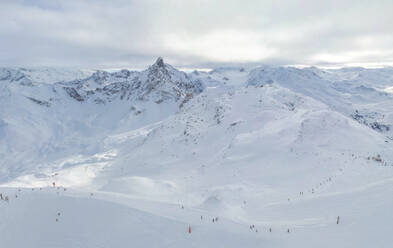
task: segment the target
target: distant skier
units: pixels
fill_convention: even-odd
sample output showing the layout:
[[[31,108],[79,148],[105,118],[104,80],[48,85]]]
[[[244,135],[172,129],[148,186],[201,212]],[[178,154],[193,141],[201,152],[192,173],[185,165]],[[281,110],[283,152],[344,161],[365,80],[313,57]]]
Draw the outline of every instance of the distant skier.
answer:
[[[339,224],[340,217],[338,215],[337,218],[336,224]]]

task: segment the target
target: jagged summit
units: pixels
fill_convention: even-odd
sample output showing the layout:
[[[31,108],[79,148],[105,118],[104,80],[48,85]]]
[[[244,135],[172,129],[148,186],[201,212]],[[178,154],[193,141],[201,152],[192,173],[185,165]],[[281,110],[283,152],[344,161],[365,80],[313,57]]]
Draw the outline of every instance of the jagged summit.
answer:
[[[164,61],[162,57],[158,57],[154,65],[158,66],[159,67],[164,67],[165,66]]]
[[[123,70],[115,72],[97,71],[90,76],[84,79],[61,83],[57,85],[64,89],[69,96],[80,102],[91,101],[100,104],[111,102],[117,99],[135,101],[150,101],[158,103],[165,102],[178,102],[180,104],[203,91],[203,86],[201,82],[191,78],[185,73],[180,71],[168,64],[165,64],[161,56],[159,57],[154,64],[144,71],[133,71]]]
[[[203,89],[203,85],[198,81],[194,81],[184,72],[180,71],[168,64],[165,64],[162,57],[159,57],[154,64],[144,71],[137,77],[138,87],[138,99],[145,99],[154,98],[156,102],[162,102],[173,98],[175,101],[188,99],[194,95],[199,94]]]

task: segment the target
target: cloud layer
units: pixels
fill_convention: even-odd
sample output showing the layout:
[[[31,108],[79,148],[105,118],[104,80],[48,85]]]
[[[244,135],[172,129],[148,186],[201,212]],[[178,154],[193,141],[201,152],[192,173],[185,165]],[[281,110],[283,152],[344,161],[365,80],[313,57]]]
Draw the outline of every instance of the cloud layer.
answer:
[[[220,1],[210,0],[85,0],[69,0],[65,1],[53,0],[2,0],[0,4],[0,66],[43,66],[110,67],[144,67],[157,57],[162,56],[173,65],[189,67],[207,67],[231,64],[280,64],[325,65],[375,65],[382,64],[393,65],[393,14],[393,0],[368,1],[356,0],[351,1],[279,0],[224,0]]]

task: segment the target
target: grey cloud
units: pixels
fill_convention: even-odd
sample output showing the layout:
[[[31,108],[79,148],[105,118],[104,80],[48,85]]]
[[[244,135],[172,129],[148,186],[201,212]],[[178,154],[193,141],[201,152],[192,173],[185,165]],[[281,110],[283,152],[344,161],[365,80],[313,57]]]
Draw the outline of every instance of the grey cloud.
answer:
[[[6,0],[0,2],[0,66],[40,66],[117,67],[144,67],[152,62],[158,56],[163,56],[169,62],[178,66],[195,67],[202,67],[237,64],[256,64],[261,63],[284,64],[305,64],[314,65],[364,63],[392,63],[393,39],[393,16],[389,13],[393,8],[393,1],[339,1],[335,0],[327,1],[286,0],[274,1],[250,0],[246,1],[232,0],[196,0],[192,1],[176,0],[145,0],[135,1],[117,0],[113,1],[97,0],[80,1],[76,0],[61,1],[57,0]]]

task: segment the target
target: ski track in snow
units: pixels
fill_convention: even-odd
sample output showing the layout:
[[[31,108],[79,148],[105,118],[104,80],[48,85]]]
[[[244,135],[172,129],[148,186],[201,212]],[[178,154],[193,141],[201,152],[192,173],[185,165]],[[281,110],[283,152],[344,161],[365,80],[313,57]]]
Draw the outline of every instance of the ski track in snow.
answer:
[[[332,70],[313,68],[272,67],[246,68],[218,68],[209,72],[183,73],[159,60],[145,71],[135,72],[124,70],[112,73],[104,72],[58,70],[0,69],[0,194],[0,247],[60,247],[251,247],[392,247],[391,228],[393,197],[393,149],[392,145],[393,103],[393,72],[391,68],[375,69],[347,68]]]

